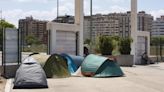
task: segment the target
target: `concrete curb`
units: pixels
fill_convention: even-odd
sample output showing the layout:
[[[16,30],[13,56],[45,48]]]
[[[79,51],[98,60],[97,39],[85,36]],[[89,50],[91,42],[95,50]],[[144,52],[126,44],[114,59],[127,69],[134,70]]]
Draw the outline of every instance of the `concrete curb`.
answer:
[[[13,85],[12,86],[13,80],[14,79],[8,79],[5,86],[5,91],[3,92],[11,92]]]

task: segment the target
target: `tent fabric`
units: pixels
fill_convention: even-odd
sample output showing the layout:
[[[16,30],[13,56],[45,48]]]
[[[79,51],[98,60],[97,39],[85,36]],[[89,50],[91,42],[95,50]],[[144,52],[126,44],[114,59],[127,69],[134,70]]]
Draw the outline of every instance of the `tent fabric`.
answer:
[[[66,59],[68,66],[69,72],[72,74],[76,72],[81,65],[84,59],[84,57],[80,56],[71,55],[63,53],[63,54],[60,55],[62,56]]]
[[[46,62],[43,68],[46,74],[47,78],[61,78],[70,77],[70,72],[69,74],[68,66],[65,59],[61,56],[57,54],[54,54],[50,56]]]
[[[38,64],[39,62],[40,64],[43,68],[46,62],[50,56],[51,55],[41,54],[35,54],[30,56],[33,57],[36,61],[37,59]]]
[[[75,73],[71,74],[71,76],[76,77],[84,77],[81,72],[81,67],[79,67],[77,71]]]
[[[84,60],[81,67],[81,71],[84,76],[93,77],[112,77],[123,76],[124,74],[121,69],[116,62],[108,59],[109,58],[104,57],[91,54],[92,55],[87,56]]]
[[[21,89],[24,88],[48,88],[46,77],[44,70],[42,68],[38,62],[37,64],[37,62],[34,58],[30,57],[29,57],[25,59],[17,71],[16,74],[14,82],[14,89],[21,88]]]

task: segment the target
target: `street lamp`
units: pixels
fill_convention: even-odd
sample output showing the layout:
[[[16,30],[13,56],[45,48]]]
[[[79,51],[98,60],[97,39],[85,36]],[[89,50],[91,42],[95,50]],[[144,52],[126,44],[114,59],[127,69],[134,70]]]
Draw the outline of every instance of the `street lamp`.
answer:
[[[90,0],[90,52],[92,52],[92,44],[93,46],[92,41],[93,41],[92,34],[92,30],[93,32],[92,27],[92,0]]]
[[[57,18],[58,20],[59,12],[59,0],[57,0]]]

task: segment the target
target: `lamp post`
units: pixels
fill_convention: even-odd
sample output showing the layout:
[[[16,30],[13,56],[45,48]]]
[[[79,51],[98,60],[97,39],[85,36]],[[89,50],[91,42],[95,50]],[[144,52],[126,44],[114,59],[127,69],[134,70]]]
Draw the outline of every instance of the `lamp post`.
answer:
[[[92,52],[93,47],[92,49],[93,42],[92,33],[93,30],[92,29],[92,0],[90,0],[90,50],[91,54]]]
[[[59,16],[59,0],[57,0],[57,20]]]
[[[2,18],[2,10],[0,10],[0,30],[2,34],[2,39],[3,37],[3,31]],[[3,44],[0,44],[0,48],[2,51],[3,49],[2,50],[3,45]],[[3,43],[3,42],[2,41],[2,43]]]
[[[161,37],[160,35],[159,42],[160,54],[160,61],[162,61],[162,46],[161,41]]]

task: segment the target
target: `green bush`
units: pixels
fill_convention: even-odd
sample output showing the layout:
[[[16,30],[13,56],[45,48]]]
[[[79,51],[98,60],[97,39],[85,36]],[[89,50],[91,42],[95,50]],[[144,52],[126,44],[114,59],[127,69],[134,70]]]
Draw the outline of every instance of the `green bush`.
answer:
[[[23,48],[23,51],[26,52],[47,52],[47,46],[44,44],[38,45],[34,44],[32,45],[28,46],[30,47],[27,46]]]
[[[130,38],[121,38],[119,44],[119,50],[121,54],[125,55],[129,55],[131,51],[131,45],[132,39]]]
[[[99,48],[102,55],[112,55],[113,47],[113,41],[112,37],[108,36],[100,36],[99,39]]]

